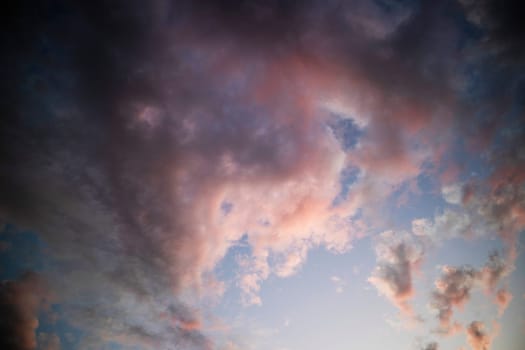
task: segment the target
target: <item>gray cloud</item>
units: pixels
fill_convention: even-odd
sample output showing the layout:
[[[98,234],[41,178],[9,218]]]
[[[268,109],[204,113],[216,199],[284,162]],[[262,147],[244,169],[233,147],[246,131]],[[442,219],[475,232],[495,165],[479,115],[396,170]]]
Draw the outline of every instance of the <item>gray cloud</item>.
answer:
[[[381,235],[378,243],[376,247],[376,252],[378,264],[369,280],[378,290],[388,298],[407,315],[411,317],[415,317],[413,310],[409,303],[414,294],[413,277],[423,257],[423,248],[416,242],[411,240],[409,236],[392,232],[386,232]]]
[[[437,342],[431,342],[427,344],[421,349],[424,350],[438,350],[439,348],[439,346]]]
[[[436,283],[436,290],[433,292],[431,304],[438,312],[437,316],[440,322],[440,332],[447,334],[453,333],[457,330],[457,326],[451,323],[454,307],[461,306],[465,304],[470,298],[471,291],[474,286],[476,281],[479,277],[479,272],[471,267],[464,267],[456,268],[447,266],[443,268],[443,274]]]

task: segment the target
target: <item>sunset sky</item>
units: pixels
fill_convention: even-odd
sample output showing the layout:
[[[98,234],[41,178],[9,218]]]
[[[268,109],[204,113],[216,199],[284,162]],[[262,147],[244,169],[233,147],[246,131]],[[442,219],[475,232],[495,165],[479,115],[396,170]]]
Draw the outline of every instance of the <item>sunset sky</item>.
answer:
[[[3,6],[0,141],[0,350],[523,350],[525,346],[525,26],[520,0],[303,0],[116,0],[110,1],[22,0]]]

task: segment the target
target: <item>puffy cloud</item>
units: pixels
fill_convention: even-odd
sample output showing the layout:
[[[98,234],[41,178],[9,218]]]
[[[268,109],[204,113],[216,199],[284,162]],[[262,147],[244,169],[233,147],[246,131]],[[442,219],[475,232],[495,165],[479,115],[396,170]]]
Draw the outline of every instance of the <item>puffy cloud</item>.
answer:
[[[414,296],[413,280],[413,276],[419,265],[423,256],[422,248],[410,240],[409,236],[405,236],[389,231],[381,235],[376,246],[376,252],[378,263],[371,276],[368,280],[377,288],[380,293],[384,295],[402,311],[409,316],[414,317],[413,310],[408,301]]]
[[[428,238],[432,243],[439,243],[454,237],[476,238],[483,237],[500,237],[506,245],[506,262],[501,261],[500,257],[494,257],[497,261],[493,261],[491,269],[497,269],[496,274],[507,274],[511,272],[517,253],[517,236],[525,227],[525,191],[522,184],[522,180],[513,177],[505,179],[506,178],[495,177],[503,181],[488,186],[493,189],[487,189],[487,184],[480,181],[469,183],[456,183],[442,187],[442,196],[448,203],[456,205],[461,203],[461,207],[451,208],[445,208],[442,213],[436,214],[432,220],[423,218],[412,220],[412,232],[419,236]],[[500,264],[499,268],[494,264]],[[507,265],[504,269],[502,264]],[[489,182],[494,181],[488,178]]]
[[[446,334],[451,334],[458,330],[458,324],[451,324],[454,307],[462,307],[470,298],[470,293],[474,286],[476,281],[479,277],[479,272],[471,267],[463,267],[457,268],[446,266],[442,268],[443,274],[435,283],[436,289],[432,294],[431,306],[437,310],[437,316],[440,323],[439,332]]]
[[[456,183],[454,184],[442,187],[442,195],[445,201],[452,204],[458,204],[462,203],[463,191],[463,189],[462,184]]]
[[[493,292],[498,283],[510,272],[509,267],[506,261],[499,256],[498,252],[493,252],[489,257],[489,259],[481,271],[482,276],[481,277],[484,286],[487,291]]]
[[[431,243],[436,244],[440,243],[448,239],[456,237],[467,237],[475,233],[476,229],[473,223],[472,216],[465,212],[458,210],[447,209],[446,209],[440,214],[435,215],[433,220],[422,218],[416,219],[412,221],[412,232],[416,235],[428,239]]]
[[[0,287],[0,309],[2,316],[0,323],[0,344],[2,349],[11,350],[33,350],[37,348],[37,338],[35,332],[39,324],[38,318],[40,313],[48,308],[51,300],[51,295],[41,277],[34,273],[28,272],[15,281],[2,281]]]
[[[497,333],[497,326],[494,330],[491,335],[485,331],[485,327],[483,323],[479,321],[474,321],[470,323],[466,329],[467,336],[467,340],[472,349],[473,350],[490,350],[491,345],[494,337]]]
[[[489,198],[485,199],[480,207],[480,211],[487,221],[491,229],[497,233],[507,245],[507,257],[509,264],[513,264],[517,254],[517,236],[525,227],[525,189],[520,185],[506,185],[495,190]]]
[[[501,316],[504,310],[512,298],[512,296],[506,289],[502,288],[497,291],[494,290],[498,285],[506,276],[508,269],[505,261],[501,259],[498,253],[495,252],[490,255],[486,264],[479,270],[469,266],[455,267],[446,266],[442,268],[443,275],[435,282],[435,289],[432,294],[431,306],[437,311],[437,316],[440,323],[439,332],[445,334],[452,334],[460,330],[461,326],[456,323],[452,323],[452,319],[454,308],[462,307],[470,300],[471,292],[477,287],[484,289],[487,294],[492,296],[498,309],[499,316]]]
[[[501,317],[513,298],[513,296],[507,289],[503,288],[501,288],[496,292],[495,297],[495,302],[498,307],[498,315]]]
[[[296,273],[301,264],[305,263],[307,253],[309,248],[307,244],[303,244],[299,248],[291,250],[290,252],[287,252],[283,259],[277,264],[276,269],[276,274],[280,277],[287,277]]]
[[[261,281],[267,278],[270,272],[267,253],[265,254],[258,254],[257,256],[250,258],[245,257],[239,260],[239,264],[241,268],[242,274],[239,281],[239,284],[243,293],[242,297],[244,305],[261,305],[262,303],[261,299],[258,295],[258,291],[260,290],[260,285]]]
[[[344,291],[344,287],[346,284],[346,283],[341,277],[337,276],[331,276],[330,279],[335,286],[336,287],[335,289],[336,293],[341,293]]]

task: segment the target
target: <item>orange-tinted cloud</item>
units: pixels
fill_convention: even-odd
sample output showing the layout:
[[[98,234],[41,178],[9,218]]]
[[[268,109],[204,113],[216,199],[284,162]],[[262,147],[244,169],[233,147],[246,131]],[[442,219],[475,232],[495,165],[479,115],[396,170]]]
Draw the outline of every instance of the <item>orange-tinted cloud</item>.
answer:
[[[506,289],[505,288],[501,288],[496,292],[495,297],[495,302],[498,307],[498,315],[501,317],[505,311],[512,300],[513,299],[513,295]]]
[[[0,314],[2,314],[0,322],[0,348],[8,350],[34,350],[37,346],[37,338],[35,332],[39,324],[39,313],[49,307],[50,299],[51,295],[47,289],[41,277],[34,273],[26,273],[20,279],[12,281],[2,281],[0,287]]]
[[[421,248],[401,235],[397,236],[392,232],[385,232],[381,237],[376,248],[378,264],[371,276],[368,280],[377,288],[380,293],[384,295],[406,315],[415,318],[414,312],[409,302],[414,295],[413,278],[422,258],[422,253]]]
[[[439,279],[435,282],[435,289],[432,295],[431,306],[438,312],[437,316],[440,323],[440,327],[438,331],[446,335],[451,335],[456,333],[462,329],[460,324],[452,322],[454,309],[463,307],[470,299],[471,293],[475,288],[480,288],[484,290],[488,297],[491,297],[498,308],[498,313],[500,317],[512,299],[512,295],[504,288],[494,290],[507,275],[508,271],[508,266],[505,260],[501,259],[498,253],[494,252],[489,257],[488,261],[480,270],[469,266],[455,267],[446,266],[442,268],[443,273]]]
[[[502,279],[509,274],[510,271],[507,262],[503,259],[500,256],[497,252],[493,252],[495,253],[490,254],[489,259],[481,271],[481,280],[486,291],[493,293],[495,288]]]
[[[466,329],[467,336],[467,340],[472,349],[473,350],[490,350],[492,342],[494,338],[497,334],[497,327],[493,330],[492,334],[487,333],[484,323],[478,321],[474,321],[470,323]]]

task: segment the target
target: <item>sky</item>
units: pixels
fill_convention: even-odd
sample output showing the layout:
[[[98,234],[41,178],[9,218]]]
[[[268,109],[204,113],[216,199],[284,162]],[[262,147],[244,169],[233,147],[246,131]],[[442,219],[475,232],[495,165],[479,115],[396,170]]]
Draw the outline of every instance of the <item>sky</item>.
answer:
[[[347,0],[178,0],[119,0],[109,1],[21,0],[5,6],[1,32],[0,207],[0,348],[7,350],[346,350],[350,349],[449,350],[523,350],[525,342],[525,27],[519,0]]]

